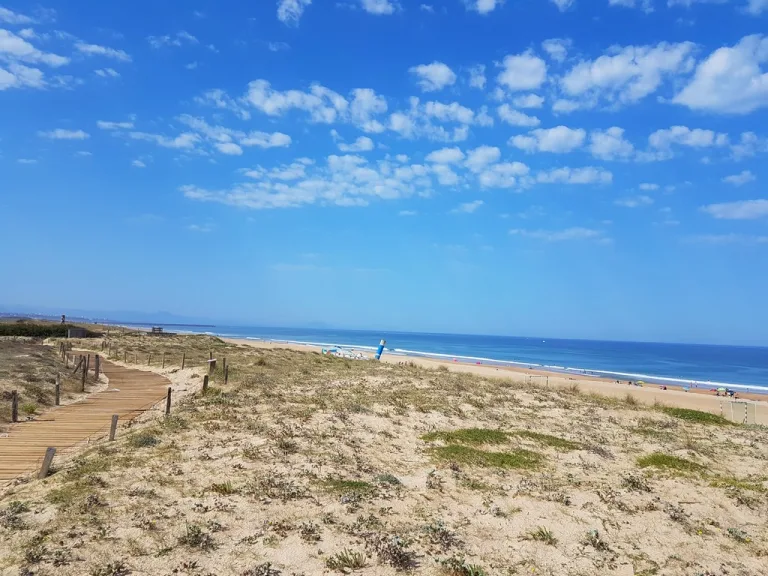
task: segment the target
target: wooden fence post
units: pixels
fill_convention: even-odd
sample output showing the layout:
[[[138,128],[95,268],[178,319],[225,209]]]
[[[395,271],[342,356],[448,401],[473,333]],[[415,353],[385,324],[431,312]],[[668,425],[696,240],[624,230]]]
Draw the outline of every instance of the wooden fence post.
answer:
[[[99,379],[100,369],[100,355],[97,354],[95,357],[95,365],[94,367],[95,377],[97,381]]]
[[[226,373],[227,361],[226,357],[223,357],[222,362],[222,370]]]
[[[86,376],[90,369],[90,365],[91,355],[89,354],[88,353],[87,357],[84,370],[85,370]]]
[[[38,475],[38,479],[44,479],[48,476],[51,465],[56,452],[56,447],[49,447],[46,451],[39,474]]]
[[[226,366],[225,370],[224,371],[224,384],[227,385],[228,383],[229,370],[229,366]]]
[[[162,354],[162,368],[165,368],[166,357],[166,353],[164,351]]]
[[[13,423],[18,422],[18,392],[13,389],[11,399],[11,420]]]
[[[168,387],[166,403],[166,407],[165,414],[167,416],[169,416],[171,411],[171,402],[172,388]]]
[[[213,359],[212,351],[209,351],[209,360]]]
[[[61,378],[60,374],[56,374],[55,391],[55,406],[59,406],[60,404],[60,394],[61,382]]]
[[[203,394],[207,393],[209,383],[209,379],[208,375],[205,375],[203,379],[203,386],[202,390]]]
[[[216,367],[216,360],[209,360],[209,374],[213,375],[215,371]]]
[[[152,356],[150,352],[148,355],[147,365],[150,366],[151,364],[151,358]]]
[[[115,439],[116,432],[118,421],[118,415],[113,415],[111,421],[110,431],[109,436],[109,441],[114,441]]]
[[[185,363],[186,353],[184,352],[182,356],[181,369],[183,370],[185,367]]]
[[[87,374],[86,369],[86,367],[84,363],[84,358],[82,362],[83,364],[83,369],[81,375],[81,392],[85,392],[86,374]]]

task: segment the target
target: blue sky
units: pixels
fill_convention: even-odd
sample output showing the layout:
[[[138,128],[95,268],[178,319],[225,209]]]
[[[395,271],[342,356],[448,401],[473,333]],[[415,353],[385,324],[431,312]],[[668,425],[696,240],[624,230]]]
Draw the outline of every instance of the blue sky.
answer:
[[[325,322],[339,327],[646,340],[768,344],[768,191],[768,35],[768,0],[448,0],[424,3],[389,0],[127,3],[82,0],[0,4],[0,252],[3,262],[0,305],[162,311],[220,321],[280,325]]]

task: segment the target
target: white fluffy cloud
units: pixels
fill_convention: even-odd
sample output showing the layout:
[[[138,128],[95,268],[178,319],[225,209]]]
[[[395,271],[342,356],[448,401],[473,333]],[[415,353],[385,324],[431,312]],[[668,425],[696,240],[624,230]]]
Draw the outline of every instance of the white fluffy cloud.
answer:
[[[278,0],[277,16],[280,21],[288,25],[297,25],[306,8],[312,3],[312,0]]]
[[[216,108],[230,111],[240,118],[244,120],[250,119],[250,113],[236,100],[228,96],[224,90],[218,89],[214,89],[206,92],[199,96],[195,97],[195,102],[202,105],[212,106]]]
[[[445,164],[432,164],[431,169],[432,173],[436,176],[437,180],[440,185],[453,187],[459,184],[460,180],[459,175],[454,172],[452,168]]]
[[[617,127],[611,127],[604,131],[597,130],[590,133],[590,144],[589,148],[592,155],[596,158],[606,160],[626,159],[632,156],[634,152],[634,147],[631,142],[624,138],[624,129]]]
[[[103,69],[98,69],[94,71],[95,74],[103,78],[115,78],[120,77],[120,74],[115,70],[111,68],[107,68]]]
[[[673,101],[692,109],[720,113],[746,114],[762,107],[768,106],[768,72],[764,66],[768,60],[768,38],[760,35],[745,36],[736,46],[719,48],[697,66],[693,79],[674,97]]]
[[[518,96],[513,99],[513,105],[517,108],[541,108],[544,102],[544,98],[538,95],[534,94],[527,94]]]
[[[587,167],[572,169],[567,167],[539,172],[536,177],[536,181],[540,183],[553,184],[561,183],[564,184],[610,184],[613,178],[612,173],[601,168]]]
[[[339,115],[345,113],[348,107],[348,102],[340,95],[318,84],[312,85],[309,92],[305,92],[297,90],[279,91],[273,89],[267,80],[257,80],[249,83],[246,101],[253,107],[270,116],[280,116],[292,110],[302,110],[309,113],[312,122],[327,123],[334,123]]]
[[[569,8],[574,4],[575,0],[551,0],[552,3],[556,5],[556,6],[561,12],[565,11]]]
[[[530,170],[528,166],[520,162],[507,162],[493,164],[488,167],[479,174],[478,181],[483,188],[511,188],[519,185],[521,178],[525,177],[529,174]]]
[[[132,58],[125,51],[99,45],[92,44],[88,44],[81,42],[77,42],[75,45],[76,50],[83,54],[90,56],[101,56],[124,62],[131,62]]]
[[[39,137],[55,140],[83,140],[87,139],[91,136],[82,130],[55,129],[51,131],[44,131],[38,132]]]
[[[502,70],[497,78],[497,82],[505,88],[511,91],[522,91],[535,90],[541,87],[547,77],[547,66],[545,61],[529,51],[518,55],[510,55],[506,56],[501,64]]]
[[[513,126],[524,127],[532,127],[537,126],[541,123],[538,117],[527,115],[517,110],[515,110],[508,104],[503,104],[497,108],[497,112],[501,120]]]
[[[469,85],[473,88],[484,89],[486,85],[485,66],[483,65],[477,65],[469,68]]]
[[[464,154],[457,146],[452,148],[445,148],[438,150],[432,152],[426,156],[426,161],[442,164],[460,163],[464,158]]]
[[[9,64],[7,71],[0,66],[0,91],[12,88],[36,88],[40,89],[46,86],[43,72],[38,69],[25,66],[16,62]]]
[[[338,146],[339,150],[343,152],[357,152],[368,151],[373,150],[374,146],[374,142],[370,138],[363,136],[359,136],[353,144],[339,143]]]
[[[639,8],[647,13],[653,12],[653,0],[609,0],[609,6],[616,6],[628,8]],[[670,5],[674,3],[674,0],[668,0]],[[688,2],[696,0],[682,0]]]
[[[735,186],[741,186],[748,183],[756,180],[755,176],[752,172],[748,170],[744,170],[738,174],[731,175],[724,177],[722,181],[725,183],[731,184]]]
[[[192,144],[196,143],[203,138],[209,141],[219,152],[230,155],[242,155],[242,147],[249,147],[270,148],[290,146],[292,140],[290,136],[280,132],[270,133],[259,131],[245,132],[224,127],[209,125],[204,119],[186,115],[179,116],[179,121],[195,131],[198,138]]]
[[[390,0],[359,0],[362,9],[371,14],[378,15],[388,15],[392,14],[396,11],[398,6],[397,3]]]
[[[134,126],[133,122],[121,122],[101,121],[97,121],[97,127],[103,130],[108,130],[133,129]]]
[[[702,211],[718,219],[739,220],[746,220],[764,218],[768,218],[768,200],[764,199],[757,199],[725,203],[713,204],[702,207]]]
[[[492,122],[483,109],[476,115],[469,109],[456,103],[447,104],[436,102],[429,102],[421,104],[419,98],[411,97],[410,102],[410,109],[406,111],[399,111],[390,115],[388,128],[404,137],[409,139],[423,137],[434,141],[451,142],[460,142],[466,140],[469,134],[469,123],[485,126]],[[443,125],[435,124],[435,120],[445,123],[457,123],[460,125],[447,128]]]
[[[159,49],[165,46],[179,47],[185,44],[197,44],[200,42],[196,37],[185,31],[179,31],[175,35],[155,36],[151,36],[146,39],[153,48]]]
[[[564,39],[554,38],[552,39],[548,39],[542,42],[542,48],[551,58],[557,62],[563,62],[566,58],[572,43],[570,39]]]
[[[558,114],[567,114],[572,112],[581,108],[589,108],[594,106],[594,102],[587,101],[582,103],[577,101],[563,98],[560,98],[555,101],[552,106],[553,113]]]
[[[386,161],[370,163],[360,156],[350,155],[341,156],[330,155],[324,165],[315,165],[311,160],[301,159],[296,162],[305,166],[298,170],[288,167],[279,171],[259,169],[245,172],[250,181],[236,184],[230,188],[222,190],[211,190],[191,185],[182,186],[181,190],[187,198],[198,201],[219,203],[253,209],[289,208],[312,205],[364,206],[375,200],[393,200],[418,195],[430,195],[433,184],[430,168],[419,165],[396,164]],[[442,174],[448,180],[450,169],[445,167],[449,171]],[[292,172],[288,178],[284,177],[284,172]]]
[[[665,78],[674,76],[691,70],[694,64],[693,53],[695,46],[692,42],[673,43],[661,42],[654,46],[632,46],[611,48],[608,53],[593,60],[582,61],[575,65],[561,80],[561,86],[565,93],[572,97],[589,100],[594,104],[603,99],[612,105],[634,103],[656,91]]]
[[[409,72],[418,78],[417,83],[424,92],[437,91],[441,90],[447,86],[455,84],[456,80],[456,74],[444,63],[436,61],[430,64],[421,65],[410,68]]]
[[[448,104],[433,101],[425,102],[424,109],[424,113],[428,116],[436,119],[442,122],[456,122],[464,124],[472,124],[475,118],[474,111],[455,102]]]
[[[20,62],[36,64],[44,64],[53,67],[58,67],[63,66],[69,63],[71,59],[54,54],[42,52],[24,39],[7,30],[0,29],[0,61]]]
[[[14,12],[9,9],[0,6],[0,22],[7,23],[13,25],[26,25],[36,23],[31,17]]]
[[[473,213],[485,203],[481,200],[476,200],[474,201],[461,204],[451,212],[456,213],[462,213],[469,214]]]
[[[238,156],[243,154],[242,148],[237,144],[233,142],[219,142],[214,145],[217,150],[223,154],[228,155]]]
[[[289,135],[279,132],[270,133],[259,131],[253,131],[246,134],[247,135],[238,142],[243,146],[249,147],[254,146],[261,148],[265,148],[288,147],[293,142]]]
[[[481,146],[468,152],[465,166],[471,171],[476,173],[481,172],[489,165],[499,161],[501,156],[501,152],[499,148],[490,146]]]
[[[183,133],[176,137],[172,138],[163,135],[136,131],[128,132],[128,137],[134,140],[151,142],[165,148],[184,150],[192,150],[202,140],[197,134],[191,133]]]
[[[743,132],[740,136],[739,142],[732,145],[731,149],[734,159],[739,160],[747,157],[751,157],[758,153],[764,152],[768,152],[768,139],[759,137],[753,132]]]
[[[562,125],[549,129],[539,129],[533,130],[527,135],[518,135],[511,138],[509,142],[512,145],[527,152],[541,152],[564,153],[570,152],[582,146],[586,137],[586,132],[582,129],[572,129]]]
[[[272,117],[278,117],[296,109],[307,113],[312,122],[331,124],[338,121],[349,122],[366,132],[377,133],[384,131],[385,126],[375,117],[387,111],[387,101],[370,89],[356,89],[351,92],[349,100],[336,92],[318,84],[313,84],[307,92],[299,90],[280,91],[273,89],[267,80],[257,80],[249,83],[248,90],[244,100],[253,107]],[[216,106],[237,110],[238,104],[223,93],[209,94],[206,99],[212,101]]]
[[[764,12],[768,12],[768,0],[748,0],[746,11],[753,15],[759,15]]]
[[[382,133],[385,129],[383,124],[373,117],[383,114],[387,111],[387,103],[385,98],[377,94],[374,90],[366,88],[362,89],[358,88],[351,91],[351,99],[349,107],[349,116],[351,122],[365,132],[370,133]]]
[[[463,0],[467,10],[478,12],[478,13],[483,15],[488,14],[493,11],[503,3],[503,0]]]
[[[728,144],[728,138],[727,134],[721,133],[716,133],[712,130],[696,129],[691,129],[685,126],[674,126],[668,129],[661,129],[654,132],[649,136],[648,140],[651,147],[662,150],[669,150],[673,144],[697,148],[703,148],[715,146],[724,146]]]

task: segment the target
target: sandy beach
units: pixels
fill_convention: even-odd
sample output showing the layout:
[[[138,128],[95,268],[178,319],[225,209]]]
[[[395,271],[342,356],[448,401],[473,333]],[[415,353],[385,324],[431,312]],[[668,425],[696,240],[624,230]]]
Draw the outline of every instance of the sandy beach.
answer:
[[[103,355],[111,365],[128,368],[137,384],[162,376],[174,395],[169,416],[164,402],[118,427],[115,441],[99,437],[53,460],[53,473],[45,479],[21,478],[0,489],[0,574],[95,575],[277,576],[331,574],[454,576],[587,576],[763,574],[768,547],[768,482],[765,426],[734,426],[718,415],[720,399],[703,394],[620,385],[592,378],[385,355],[383,362],[350,360],[317,353],[316,348],[197,335],[156,337],[134,330],[101,339],[70,340],[75,349]],[[6,343],[7,373],[29,378],[20,388],[24,404],[35,400],[39,374],[62,369],[56,339],[38,348],[20,352]],[[29,421],[9,427],[9,440],[16,438],[18,427],[55,426],[56,410],[40,405]],[[81,407],[97,420],[100,413],[95,398]]]
[[[731,399],[719,397],[708,389],[696,388],[685,391],[680,387],[668,385],[665,391],[659,385],[646,383],[642,386],[630,385],[625,381],[616,382],[615,380],[593,376],[576,374],[568,374],[523,368],[473,364],[413,356],[389,355],[385,354],[381,358],[382,362],[398,364],[405,362],[412,362],[419,366],[435,369],[443,366],[452,371],[555,387],[569,387],[578,386],[582,392],[598,394],[615,398],[624,398],[629,393],[639,402],[649,406],[658,403],[670,406],[699,410],[722,415],[730,419]],[[232,338],[222,338],[226,342],[265,349],[288,349],[292,350],[321,352],[323,347],[317,346]],[[755,424],[768,425],[768,402],[765,397],[758,394],[739,393],[739,399],[755,403]],[[370,359],[372,355],[369,350],[355,350]]]

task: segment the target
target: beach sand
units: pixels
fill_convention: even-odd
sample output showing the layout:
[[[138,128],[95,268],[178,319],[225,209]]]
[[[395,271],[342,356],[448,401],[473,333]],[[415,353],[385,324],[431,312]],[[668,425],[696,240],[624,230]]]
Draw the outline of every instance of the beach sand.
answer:
[[[394,363],[411,362],[422,367],[436,369],[443,366],[452,371],[468,373],[488,377],[503,378],[518,382],[527,382],[544,386],[561,387],[569,387],[578,386],[581,391],[588,394],[592,393],[615,398],[625,398],[629,393],[639,402],[646,405],[652,405],[658,403],[670,406],[705,411],[731,418],[731,399],[716,396],[714,392],[703,388],[693,388],[686,392],[680,387],[667,385],[667,389],[663,390],[659,385],[646,383],[642,386],[629,385],[626,380],[619,381],[595,376],[576,374],[568,374],[523,368],[473,364],[413,356],[389,355],[385,354],[381,358],[381,362]],[[266,349],[284,349],[321,352],[322,347],[318,346],[228,338],[223,338],[225,342]],[[768,425],[768,401],[760,394],[739,393],[739,399],[756,403],[754,424]],[[369,358],[373,356],[369,351],[355,350]]]
[[[767,427],[726,425],[721,419],[646,406],[655,395],[670,404],[715,401],[711,396],[636,388],[628,402],[627,386],[562,375],[536,380],[530,372],[439,362],[385,356],[385,362],[351,361],[252,341],[228,343],[207,335],[155,337],[133,332],[110,337],[108,350],[116,363],[127,357],[129,366],[162,374],[170,379],[174,398],[170,417],[164,417],[164,403],[119,430],[115,441],[97,440],[66,459],[54,459],[55,474],[45,480],[20,480],[0,490],[0,575],[43,574],[78,576],[85,574],[276,576],[355,573],[373,576],[464,576],[468,574],[518,576],[745,575],[765,574],[768,536]],[[101,353],[100,340],[74,341],[76,347]],[[210,380],[207,394],[201,391],[204,376]]]

